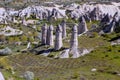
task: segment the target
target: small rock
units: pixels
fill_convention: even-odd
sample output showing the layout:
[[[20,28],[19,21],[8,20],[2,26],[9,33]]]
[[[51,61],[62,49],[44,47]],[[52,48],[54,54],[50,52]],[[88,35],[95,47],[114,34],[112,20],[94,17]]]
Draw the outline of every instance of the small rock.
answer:
[[[24,75],[25,80],[34,80],[34,73],[29,71],[26,71]]]
[[[97,70],[98,69],[94,68],[90,70],[93,72],[96,72]]]

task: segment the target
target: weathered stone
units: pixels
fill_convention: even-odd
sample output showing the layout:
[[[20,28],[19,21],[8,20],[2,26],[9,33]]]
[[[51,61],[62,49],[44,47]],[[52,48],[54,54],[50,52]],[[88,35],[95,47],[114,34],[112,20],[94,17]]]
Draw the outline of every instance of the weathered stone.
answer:
[[[84,14],[86,15],[83,15],[86,21],[91,22],[91,18],[87,15],[89,14]]]
[[[45,45],[47,40],[47,24],[44,24],[41,29],[42,30],[42,34],[41,43]]]
[[[108,24],[110,22],[110,18],[109,14],[108,14],[104,16],[100,22],[101,25]]]
[[[5,49],[0,50],[0,55],[8,55],[12,53],[11,48],[10,50],[7,46]]]
[[[54,45],[53,36],[53,30],[54,30],[52,25],[50,25],[47,31],[47,45],[53,46]]]
[[[4,77],[0,71],[0,80],[5,80]]]
[[[114,32],[116,23],[116,21],[118,13],[116,12],[113,17],[112,21],[104,27],[106,28],[104,29],[103,30],[105,33]]]
[[[24,74],[24,76],[25,80],[34,80],[34,73],[29,71],[26,71]]]
[[[105,27],[106,28],[102,30],[106,33],[113,32],[115,27],[115,21],[113,19],[108,26],[107,24]]]
[[[66,49],[64,50],[60,53],[59,58],[69,58],[69,49]]]
[[[62,29],[62,37],[63,39],[66,38],[66,21],[64,19],[61,23]]]
[[[91,11],[90,16],[91,20],[99,20],[100,13],[101,13],[98,7],[96,7],[92,10],[94,11]]]
[[[59,24],[56,29],[55,40],[55,44],[54,49],[56,50],[60,50],[63,45],[62,40],[62,28]]]
[[[23,17],[22,20],[22,24],[26,26],[27,25],[25,17]]]
[[[88,31],[86,22],[84,18],[85,17],[80,17],[79,21],[78,30],[78,34],[80,34],[84,33]]]
[[[75,58],[79,57],[78,48],[78,40],[77,27],[75,24],[74,27],[72,29],[72,33],[70,43],[70,53],[69,51],[70,55],[71,55],[73,56],[69,56]]]

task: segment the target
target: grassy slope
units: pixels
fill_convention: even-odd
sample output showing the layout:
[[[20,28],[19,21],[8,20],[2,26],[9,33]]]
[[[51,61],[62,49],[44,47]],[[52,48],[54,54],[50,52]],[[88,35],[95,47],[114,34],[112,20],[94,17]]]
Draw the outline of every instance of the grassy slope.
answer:
[[[93,38],[90,38],[86,36],[82,36],[78,38],[79,40],[79,48],[92,48],[97,47],[92,53],[85,56],[81,57],[77,59],[53,59],[48,57],[40,56],[42,55],[26,54],[18,54],[9,56],[2,58],[0,58],[0,66],[3,66],[4,68],[2,71],[6,78],[7,79],[9,79],[11,76],[15,78],[15,80],[22,80],[21,78],[17,78],[26,71],[30,71],[34,72],[36,77],[37,77],[41,80],[41,79],[48,80],[67,80],[65,79],[72,80],[79,80],[83,78],[90,80],[119,80],[120,77],[115,74],[120,72],[119,65],[120,67],[120,61],[119,63],[120,57],[120,52],[119,50],[120,46],[108,46],[109,44],[108,40],[109,40],[114,37],[116,37],[116,33],[115,35],[109,34],[108,35],[104,35],[104,37],[99,37],[97,36]],[[69,48],[69,42],[66,41],[69,40],[69,36],[68,39],[64,40],[64,46],[68,48]],[[21,27],[23,28],[21,29],[25,31],[24,32],[31,30],[32,31],[30,32],[35,31],[30,28]],[[97,72],[91,72],[92,67],[97,69]],[[14,75],[10,73],[12,68],[16,72]],[[16,51],[22,47],[23,49],[23,46],[19,46],[21,47],[16,47],[14,51]],[[90,28],[91,24],[89,22],[88,24],[88,28]],[[9,45],[13,50],[15,46]],[[55,26],[59,21],[54,24]],[[72,22],[73,24],[73,21],[69,21]],[[96,23],[98,22],[93,22]],[[72,32],[67,32],[70,33]],[[99,46],[100,46],[102,47],[98,47]]]
[[[118,74],[115,73],[120,73],[120,69],[119,68],[120,64],[119,59],[120,61],[120,46],[109,46],[109,42],[107,42],[108,39],[109,41],[112,35],[112,37],[114,36],[115,38],[115,35],[108,34],[107,37],[108,38],[99,37],[91,38],[84,36],[79,37],[79,47],[86,47],[88,48],[97,46],[101,46],[102,47],[97,47],[94,51],[87,55],[79,58],[77,59],[55,59],[39,55],[29,54],[31,53],[25,54],[19,54],[13,55],[6,57],[1,60],[0,61],[1,65],[4,65],[5,69],[2,70],[7,79],[8,78],[11,76],[15,78],[15,80],[22,80],[19,78],[18,77],[26,71],[30,71],[34,72],[36,77],[37,77],[41,80],[41,79],[50,80],[67,80],[65,79],[72,80],[79,80],[83,78],[90,80],[119,80],[120,77],[116,75]],[[97,72],[91,72],[92,67],[97,69]],[[12,69],[16,72],[13,76],[11,73],[11,69]],[[66,43],[67,46],[65,47],[68,47],[68,44]]]
[[[40,78],[40,80],[42,79],[49,80],[67,80],[65,79],[72,80],[80,80],[80,78],[84,78],[90,80],[119,80],[120,78],[118,75],[117,77],[117,73],[120,73],[120,69],[119,68],[120,64],[119,59],[120,61],[120,46],[109,46],[105,47],[102,47],[98,48],[90,54],[87,55],[79,58],[77,59],[54,59],[46,57],[44,57],[40,55],[26,54],[22,54],[14,55],[7,57],[9,63],[17,73],[22,73],[28,70],[34,72],[36,77]],[[97,72],[91,72],[92,67],[97,69]]]

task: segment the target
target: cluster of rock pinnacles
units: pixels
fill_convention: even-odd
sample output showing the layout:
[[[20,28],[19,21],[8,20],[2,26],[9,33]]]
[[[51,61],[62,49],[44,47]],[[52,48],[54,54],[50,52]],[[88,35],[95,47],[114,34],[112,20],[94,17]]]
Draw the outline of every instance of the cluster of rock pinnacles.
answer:
[[[42,34],[41,43],[45,45],[54,46],[54,50],[56,50],[56,51],[61,49],[63,46],[63,38],[64,40],[67,36],[66,27],[66,21],[64,20],[60,23],[62,24],[57,25],[55,32],[55,40],[54,38],[54,34],[53,36],[54,29],[53,25],[48,26],[47,24],[44,24],[41,29],[42,33],[41,31]],[[81,55],[79,55],[80,53],[78,49],[78,35],[80,35],[84,33],[88,32],[88,30],[85,18],[83,16],[79,18],[79,22],[77,26],[77,24],[74,24],[74,26],[72,28],[70,43],[70,45],[69,49],[67,53],[68,55],[72,54],[73,59],[74,57],[78,57]],[[101,19],[100,23],[101,25],[106,24],[108,24],[104,26],[107,26],[101,31],[106,32],[112,32],[114,31],[116,18],[117,13],[113,16],[112,20],[110,20],[110,16],[107,14]],[[95,26],[94,24],[93,26]]]

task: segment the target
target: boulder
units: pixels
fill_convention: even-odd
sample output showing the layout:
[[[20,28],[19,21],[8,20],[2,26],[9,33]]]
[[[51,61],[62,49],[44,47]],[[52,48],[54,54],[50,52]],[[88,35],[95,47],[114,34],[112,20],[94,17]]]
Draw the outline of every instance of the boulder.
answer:
[[[4,49],[0,50],[0,55],[7,55],[12,54],[12,50],[7,47]]]
[[[34,80],[34,73],[30,71],[26,71],[24,74],[24,76],[25,80]]]

